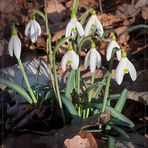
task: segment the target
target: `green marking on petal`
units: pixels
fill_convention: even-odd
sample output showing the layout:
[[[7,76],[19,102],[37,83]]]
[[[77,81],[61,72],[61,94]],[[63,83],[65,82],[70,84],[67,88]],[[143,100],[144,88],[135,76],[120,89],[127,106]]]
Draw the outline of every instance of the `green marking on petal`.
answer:
[[[112,37],[112,41],[116,41],[116,36],[114,34]]]
[[[71,18],[76,18],[76,15],[73,11],[71,14]]]
[[[96,25],[94,24],[92,24],[92,28],[96,28]]]
[[[126,58],[127,56],[126,52],[122,52],[121,55],[122,58]]]
[[[31,18],[33,20],[35,20],[35,15],[32,15]]]
[[[69,65],[73,64],[72,63],[72,60],[69,59],[67,63]]]
[[[14,24],[12,27],[12,35],[17,35],[17,30]]]
[[[72,27],[72,32],[76,32],[77,31],[75,27],[73,29]]]
[[[96,48],[96,46],[93,42],[91,45],[91,48]]]
[[[68,52],[69,52],[73,51],[73,47],[70,43],[70,45],[68,45]]]
[[[124,70],[124,73],[128,73],[129,71],[126,67]]]

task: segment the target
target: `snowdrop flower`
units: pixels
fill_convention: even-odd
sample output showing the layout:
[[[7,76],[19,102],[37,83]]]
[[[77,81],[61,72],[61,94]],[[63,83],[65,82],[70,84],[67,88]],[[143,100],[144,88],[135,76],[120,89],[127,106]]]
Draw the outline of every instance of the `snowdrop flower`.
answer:
[[[29,36],[32,42],[35,43],[37,41],[37,37],[41,35],[41,28],[39,24],[35,19],[35,16],[32,16],[32,18],[28,23],[26,26],[25,31],[25,35],[28,37]]]
[[[17,34],[17,31],[14,25],[12,28],[12,35],[9,41],[8,46],[8,51],[11,57],[12,55],[13,57],[13,53],[17,59],[20,59],[21,49],[21,42]]]
[[[92,43],[91,48],[87,54],[85,58],[84,65],[84,66],[86,70],[89,65],[90,67],[90,71],[93,73],[95,70],[97,65],[98,68],[102,67],[101,66],[101,57],[99,53],[96,49],[96,47],[94,43]]]
[[[75,70],[78,68],[79,62],[79,57],[77,53],[73,51],[73,49],[72,45],[69,45],[68,47],[68,51],[63,57],[61,62],[62,70],[65,71],[66,69],[66,64],[71,65],[71,68]]]
[[[68,37],[72,35],[72,38],[75,39],[77,34],[77,30],[78,32],[81,37],[85,35],[83,34],[85,34],[81,24],[80,25],[80,21],[79,23],[76,17],[75,13],[72,13],[71,15],[71,19],[66,28],[66,35],[64,36]]]
[[[94,34],[95,32],[102,37],[102,36],[104,32],[103,28],[101,24],[96,15],[96,12],[94,11],[93,10],[92,15],[88,21],[86,25],[85,32],[85,36],[88,36],[90,32],[91,33]]]
[[[135,69],[134,65],[130,62],[126,56],[126,53],[124,52],[122,52],[122,57],[117,67],[116,72],[116,80],[119,85],[122,83],[123,77],[126,73],[129,73],[132,80],[135,81],[137,77],[136,69]]]
[[[116,48],[120,49],[116,51],[116,53],[118,61],[120,61],[121,57],[121,51],[119,46],[117,42],[116,43],[116,38],[114,34],[112,37],[112,41],[108,44],[107,48],[107,52],[106,57],[108,62],[111,58],[113,49]]]

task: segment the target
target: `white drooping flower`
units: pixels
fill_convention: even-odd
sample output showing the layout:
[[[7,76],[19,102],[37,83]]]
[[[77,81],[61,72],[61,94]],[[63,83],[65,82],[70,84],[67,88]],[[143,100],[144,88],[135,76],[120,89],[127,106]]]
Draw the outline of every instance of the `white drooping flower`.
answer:
[[[12,28],[12,35],[9,41],[8,46],[8,51],[10,55],[11,56],[16,55],[14,56],[18,59],[20,59],[21,51],[21,42],[17,34],[17,31],[14,25]]]
[[[72,45],[69,45],[68,47],[68,51],[63,57],[61,63],[62,70],[65,71],[66,70],[66,66],[67,64],[72,66],[70,67],[75,70],[78,68],[79,62],[79,57],[77,53],[75,52],[74,51]]]
[[[117,52],[116,50],[116,55],[119,62],[121,59],[121,52],[120,47],[116,41],[116,38],[114,34],[112,37],[112,39],[110,43],[109,43],[107,47],[107,51],[106,56],[108,62],[111,58],[112,54],[114,48],[118,48]]]
[[[41,27],[37,21],[35,20],[35,16],[32,16],[32,18],[28,23],[25,28],[25,34],[28,38],[29,35],[31,41],[34,43],[37,41],[37,37],[41,35]]]
[[[116,77],[115,75],[117,83],[120,85],[122,83],[124,75],[127,73],[129,73],[132,80],[135,81],[137,77],[136,69],[135,69],[134,65],[130,62],[126,56],[126,53],[124,52],[122,52],[122,57],[116,69]]]
[[[77,31],[81,37],[85,35],[82,25],[81,25],[79,21],[78,23],[78,21],[75,14],[73,13],[72,13],[70,22],[68,24],[66,28],[66,33],[65,37],[73,36],[71,37],[74,39],[75,39],[77,34]]]
[[[99,68],[101,67],[101,58],[100,54],[96,49],[96,47],[94,43],[92,43],[91,48],[88,52],[85,58],[84,65],[84,66],[86,70],[88,66],[90,66],[90,70],[92,73],[95,72],[96,66]]]
[[[99,20],[96,15],[96,13],[97,12],[93,11],[92,15],[89,19],[86,25],[85,32],[85,36],[88,36],[90,32],[91,33],[94,34],[95,32],[102,37],[102,36],[104,32],[103,28]]]

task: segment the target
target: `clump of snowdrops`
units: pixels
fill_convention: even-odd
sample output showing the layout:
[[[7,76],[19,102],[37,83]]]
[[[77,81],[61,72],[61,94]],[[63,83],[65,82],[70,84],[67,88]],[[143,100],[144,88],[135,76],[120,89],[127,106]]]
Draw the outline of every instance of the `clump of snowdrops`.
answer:
[[[51,81],[51,86],[49,87],[46,85],[38,85],[35,87],[30,86],[28,79],[21,60],[21,42],[18,35],[17,29],[13,23],[12,28],[12,35],[9,41],[8,49],[10,56],[15,56],[17,60],[23,75],[24,80],[27,87],[26,89],[11,81],[0,78],[0,82],[5,84],[16,91],[23,97],[31,104],[35,107],[41,106],[44,101],[53,99],[58,105],[61,112],[61,116],[64,124],[67,124],[69,120],[78,123],[82,120],[99,113],[101,115],[110,112],[111,116],[108,122],[104,124],[99,124],[96,131],[106,134],[108,138],[108,147],[115,147],[115,140],[111,132],[113,129],[128,139],[127,133],[121,128],[122,126],[127,127],[133,129],[135,124],[121,113],[124,106],[127,96],[129,90],[125,89],[119,94],[110,94],[111,78],[113,64],[115,59],[119,62],[116,68],[115,79],[119,86],[124,80],[124,75],[129,74],[132,80],[135,81],[137,77],[137,73],[135,68],[128,58],[128,56],[125,51],[120,48],[117,41],[118,39],[123,33],[117,36],[115,30],[105,30],[102,25],[96,14],[95,10],[89,7],[84,14],[79,18],[77,18],[79,1],[77,0],[73,0],[70,20],[66,28],[65,36],[57,42],[54,47],[51,42],[50,25],[48,22],[47,12],[44,13],[39,10],[35,9],[33,10],[30,21],[26,25],[24,33],[26,37],[31,40],[34,44],[42,33],[40,23],[36,19],[35,15],[41,16],[45,21],[47,37],[46,40],[46,48],[49,65],[49,70]],[[63,44],[67,44],[67,50],[61,61],[61,66],[63,71],[69,70],[69,75],[64,89],[60,87],[58,79],[56,61],[56,52]],[[101,54],[99,52],[99,48],[102,43],[108,41],[109,34],[111,37],[106,50],[106,58],[109,63],[109,67],[104,77],[101,81],[96,81],[95,78],[97,71],[96,69],[100,69],[103,66]],[[89,69],[92,75],[91,82],[89,85],[83,78],[80,69],[80,51],[85,49],[83,47],[86,42],[89,44],[87,53],[85,57],[84,64],[85,69]],[[136,29],[141,28],[147,28],[147,25],[139,25],[129,28],[125,33],[127,33]],[[111,107],[110,103],[112,99],[117,99],[115,107]],[[45,92],[38,96],[40,90]],[[45,0],[45,11],[47,4]],[[68,113],[71,116],[67,116],[67,111]],[[45,98],[42,100],[39,98]]]

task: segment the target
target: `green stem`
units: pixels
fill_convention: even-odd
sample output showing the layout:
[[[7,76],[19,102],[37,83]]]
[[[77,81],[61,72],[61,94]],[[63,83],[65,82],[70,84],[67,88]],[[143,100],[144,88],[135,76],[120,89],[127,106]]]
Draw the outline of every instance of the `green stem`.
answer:
[[[62,103],[60,93],[59,87],[57,74],[56,67],[55,53],[54,51],[53,62],[53,68],[54,74],[55,84],[57,96],[58,101],[61,112],[62,117],[64,125],[66,125],[66,120],[64,112]]]
[[[125,34],[133,31],[139,29],[143,28],[148,29],[148,25],[142,24],[134,26],[133,26],[129,28],[123,32],[119,34],[117,40],[119,40],[121,36]]]
[[[35,105],[37,102],[37,100],[33,92],[33,90],[32,90],[29,82],[26,74],[22,63],[21,59],[18,59],[18,62],[23,75],[23,77],[29,92],[31,97],[32,97],[32,99]]]
[[[91,90],[88,96],[88,102],[91,102],[92,96],[92,92]],[[95,76],[95,71],[92,75],[91,82],[91,86],[94,82]],[[90,112],[90,108],[88,108],[86,114],[86,118],[88,118]]]
[[[107,82],[106,86],[105,91],[103,102],[103,105],[101,113],[102,111],[102,113],[105,112],[106,104],[107,106],[107,101],[109,93],[110,82],[111,78],[112,68],[114,59],[114,55],[116,51],[117,50],[113,50],[112,57],[110,61],[108,75]]]
[[[79,96],[80,92],[80,67],[78,67],[77,72],[77,93]]]
[[[52,86],[55,94],[56,96],[56,93],[54,79],[52,72],[53,64],[52,52],[51,41],[51,36],[49,28],[48,19],[47,12],[45,11],[45,17],[46,29],[46,33],[48,36],[46,40],[46,50],[49,64],[50,64],[49,68],[49,72],[51,80]],[[47,0],[44,0],[45,10],[47,8]]]
[[[78,14],[77,13],[79,2],[79,0],[73,0],[72,3],[72,13]]]

